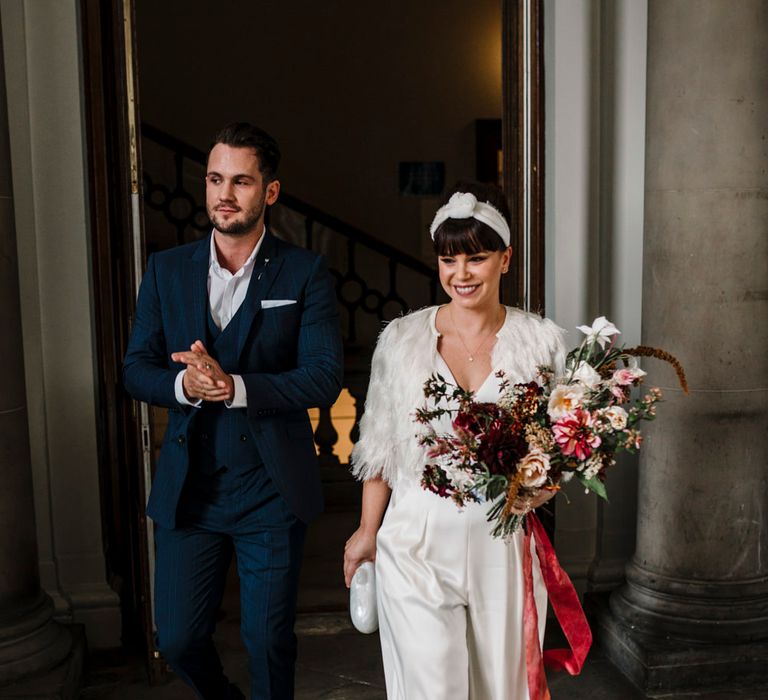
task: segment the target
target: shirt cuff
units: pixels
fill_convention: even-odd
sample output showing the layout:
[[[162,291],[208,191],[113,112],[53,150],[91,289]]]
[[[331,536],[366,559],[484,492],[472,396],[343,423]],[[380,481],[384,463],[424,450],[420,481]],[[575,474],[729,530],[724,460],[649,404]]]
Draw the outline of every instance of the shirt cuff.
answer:
[[[179,404],[188,406],[199,407],[202,403],[202,399],[198,399],[194,402],[186,398],[183,387],[183,379],[186,369],[183,369],[177,375],[175,381],[175,397]]]
[[[225,404],[227,408],[247,408],[247,394],[246,387],[242,378],[240,375],[233,374],[232,376],[234,387],[234,398],[230,401],[226,401]]]

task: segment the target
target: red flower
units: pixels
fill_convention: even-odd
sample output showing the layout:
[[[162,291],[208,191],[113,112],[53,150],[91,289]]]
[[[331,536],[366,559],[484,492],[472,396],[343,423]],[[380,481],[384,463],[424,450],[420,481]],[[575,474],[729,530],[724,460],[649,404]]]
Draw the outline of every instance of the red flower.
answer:
[[[477,451],[477,458],[483,462],[492,474],[502,473],[507,474],[515,473],[517,464],[527,451],[527,442],[522,432],[520,423],[508,424],[499,419],[495,419],[489,424],[487,432],[483,435]]]
[[[465,433],[476,438],[483,432],[483,427],[477,414],[472,410],[459,410],[452,422],[452,425],[457,434]],[[471,404],[470,409],[475,408],[476,404]]]
[[[509,412],[495,403],[473,403],[458,412],[452,423],[457,436],[469,435],[476,441],[475,456],[478,462],[483,462],[492,474],[510,474],[515,472],[517,464],[528,449],[523,430],[525,426],[514,418]]]
[[[555,439],[565,456],[575,455],[578,460],[582,461],[588,458],[594,449],[602,443],[600,437],[592,432],[593,420],[591,414],[583,409],[576,409],[556,422],[552,428]]]
[[[444,440],[440,440],[426,452],[429,458],[436,458],[446,454],[451,454],[451,446],[448,442]]]

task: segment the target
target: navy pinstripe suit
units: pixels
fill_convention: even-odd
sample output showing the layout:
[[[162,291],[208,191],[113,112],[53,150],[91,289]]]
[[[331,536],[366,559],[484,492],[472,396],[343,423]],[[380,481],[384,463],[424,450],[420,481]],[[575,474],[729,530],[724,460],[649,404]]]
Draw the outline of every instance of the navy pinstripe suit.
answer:
[[[138,297],[135,320],[124,363],[124,385],[134,398],[171,409],[147,511],[156,524],[156,616],[159,647],[174,668],[205,700],[226,698],[230,692],[211,638],[232,552],[236,553],[241,583],[241,632],[248,652],[253,698],[292,699],[295,652],[294,620],[296,592],[305,525],[322,511],[322,495],[316,456],[306,408],[333,404],[341,388],[342,354],[335,295],[328,272],[320,256],[283,242],[267,232],[256,260],[246,297],[230,323],[221,332],[211,321],[207,293],[210,239],[151,255]],[[170,352],[187,349],[196,339],[205,339],[206,347],[225,372],[242,376],[247,392],[247,409],[228,409],[221,404],[204,403],[201,409],[178,404],[173,387],[177,373],[185,366],[171,362]],[[262,308],[264,299],[296,300],[294,304]]]

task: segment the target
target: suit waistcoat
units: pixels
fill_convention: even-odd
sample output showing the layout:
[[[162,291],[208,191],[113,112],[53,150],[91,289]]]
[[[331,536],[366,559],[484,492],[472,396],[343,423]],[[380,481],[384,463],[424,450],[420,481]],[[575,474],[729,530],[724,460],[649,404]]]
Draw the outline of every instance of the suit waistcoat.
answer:
[[[193,450],[189,451],[191,468],[211,474],[223,469],[236,473],[246,471],[262,463],[247,417],[246,408],[227,408],[223,402],[204,402],[196,413],[192,434]],[[238,373],[237,343],[242,306],[223,330],[218,329],[208,309],[206,348],[227,374]]]

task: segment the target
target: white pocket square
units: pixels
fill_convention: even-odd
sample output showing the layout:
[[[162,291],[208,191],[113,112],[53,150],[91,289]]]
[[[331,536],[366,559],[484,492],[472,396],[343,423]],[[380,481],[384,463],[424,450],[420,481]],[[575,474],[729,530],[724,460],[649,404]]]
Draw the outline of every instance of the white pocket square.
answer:
[[[294,304],[296,303],[296,300],[278,299],[274,299],[272,300],[262,300],[261,304],[263,309],[279,307]]]

